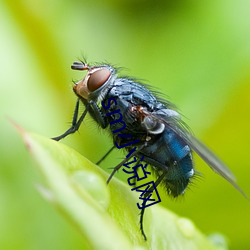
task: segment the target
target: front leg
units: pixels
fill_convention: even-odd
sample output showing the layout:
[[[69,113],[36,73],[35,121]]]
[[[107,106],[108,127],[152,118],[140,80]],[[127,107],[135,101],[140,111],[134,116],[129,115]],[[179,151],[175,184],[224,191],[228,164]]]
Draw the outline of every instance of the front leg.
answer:
[[[79,107],[79,98],[76,103],[71,127],[64,133],[62,135],[52,138],[54,140],[58,141],[62,139],[70,134],[75,133],[79,128],[89,109],[89,105],[86,106],[86,108],[80,117],[78,121],[77,122],[78,117]]]

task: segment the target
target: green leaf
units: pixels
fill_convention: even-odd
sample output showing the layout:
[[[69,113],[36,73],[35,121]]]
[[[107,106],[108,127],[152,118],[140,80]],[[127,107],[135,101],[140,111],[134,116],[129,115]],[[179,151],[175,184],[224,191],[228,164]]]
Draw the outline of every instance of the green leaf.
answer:
[[[144,220],[144,227],[148,240],[144,241],[139,228],[139,211],[136,204],[138,202],[138,195],[130,190],[129,186],[114,178],[108,186],[106,184],[108,174],[85,158],[74,150],[56,141],[23,131],[19,128],[25,143],[30,153],[36,161],[39,168],[44,177],[45,188],[43,184],[38,186],[39,190],[47,200],[53,204],[81,233],[84,240],[83,249],[106,249],[111,250],[124,249],[124,250],[133,249],[226,249],[225,244],[215,245],[202,234],[189,219],[181,218],[157,204],[146,209]]]

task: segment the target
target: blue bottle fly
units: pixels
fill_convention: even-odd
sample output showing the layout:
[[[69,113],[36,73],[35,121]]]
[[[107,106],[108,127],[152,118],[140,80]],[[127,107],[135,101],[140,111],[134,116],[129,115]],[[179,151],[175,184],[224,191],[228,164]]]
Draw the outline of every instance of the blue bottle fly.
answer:
[[[114,169],[108,181],[109,182],[117,170],[121,168],[124,163],[134,156],[140,158],[144,156],[143,161],[150,165],[157,178],[156,183],[164,185],[168,194],[173,197],[183,194],[195,173],[192,152],[196,152],[212,169],[228,181],[239,191],[244,195],[244,193],[236,183],[234,175],[232,173],[221,160],[216,157],[208,148],[191,134],[181,119],[180,114],[176,111],[175,106],[168,101],[161,99],[145,85],[131,78],[125,77],[118,77],[116,69],[108,64],[90,66],[84,62],[74,62],[71,68],[75,70],[82,70],[87,71],[86,76],[74,85],[73,89],[78,98],[76,105],[71,127],[63,134],[52,139],[57,141],[78,130],[87,113],[89,113],[96,122],[103,129],[108,129],[112,135],[115,146],[101,159],[104,159],[115,147],[124,148],[130,153],[126,160],[117,165]],[[140,224],[140,228],[145,239],[147,239],[143,230],[143,220],[144,208],[141,213]],[[79,117],[79,105],[81,101],[85,107],[84,111]]]

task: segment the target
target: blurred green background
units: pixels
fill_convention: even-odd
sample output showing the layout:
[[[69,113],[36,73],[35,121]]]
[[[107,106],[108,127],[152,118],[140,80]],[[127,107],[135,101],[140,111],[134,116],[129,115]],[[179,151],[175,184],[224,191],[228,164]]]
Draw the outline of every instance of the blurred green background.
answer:
[[[72,81],[82,78],[82,72],[71,71],[70,64],[84,54],[90,62],[107,61],[113,64],[127,68],[123,73],[144,79],[169,97],[179,108],[185,116],[185,120],[197,136],[202,140],[228,164],[237,177],[239,185],[250,195],[249,176],[249,151],[250,131],[249,127],[250,91],[250,0],[170,1],[123,0],[79,1],[39,0],[35,1],[0,1],[0,155],[0,249],[81,249],[82,237],[51,205],[44,201],[34,187],[39,181],[39,176],[18,134],[8,120],[8,116],[26,129],[50,137],[58,135],[67,129],[71,120],[76,99],[72,92]],[[161,196],[163,205],[182,216],[190,218],[206,235],[217,231],[227,236],[230,243],[230,249],[250,249],[250,203],[229,184],[213,172],[200,160],[196,158],[197,168],[204,176],[196,180],[185,196],[177,201],[171,200],[162,189]],[[98,129],[91,120],[87,118],[79,132],[62,141],[95,162],[108,150],[111,144],[111,139]],[[118,151],[113,153],[101,166],[106,169],[119,162],[123,155]],[[120,173],[119,178],[126,179]]]

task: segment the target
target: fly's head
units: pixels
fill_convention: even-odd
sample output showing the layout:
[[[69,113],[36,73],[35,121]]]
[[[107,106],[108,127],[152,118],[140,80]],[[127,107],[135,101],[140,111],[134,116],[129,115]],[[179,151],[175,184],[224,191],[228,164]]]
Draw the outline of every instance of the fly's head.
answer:
[[[86,100],[93,99],[97,99],[104,96],[105,94],[105,88],[113,82],[116,77],[116,73],[114,68],[108,65],[93,66],[89,66],[88,64],[81,62],[74,62],[71,67],[72,69],[77,70],[86,70],[87,72],[86,76],[81,80],[74,85],[73,89],[76,95],[82,99]]]

